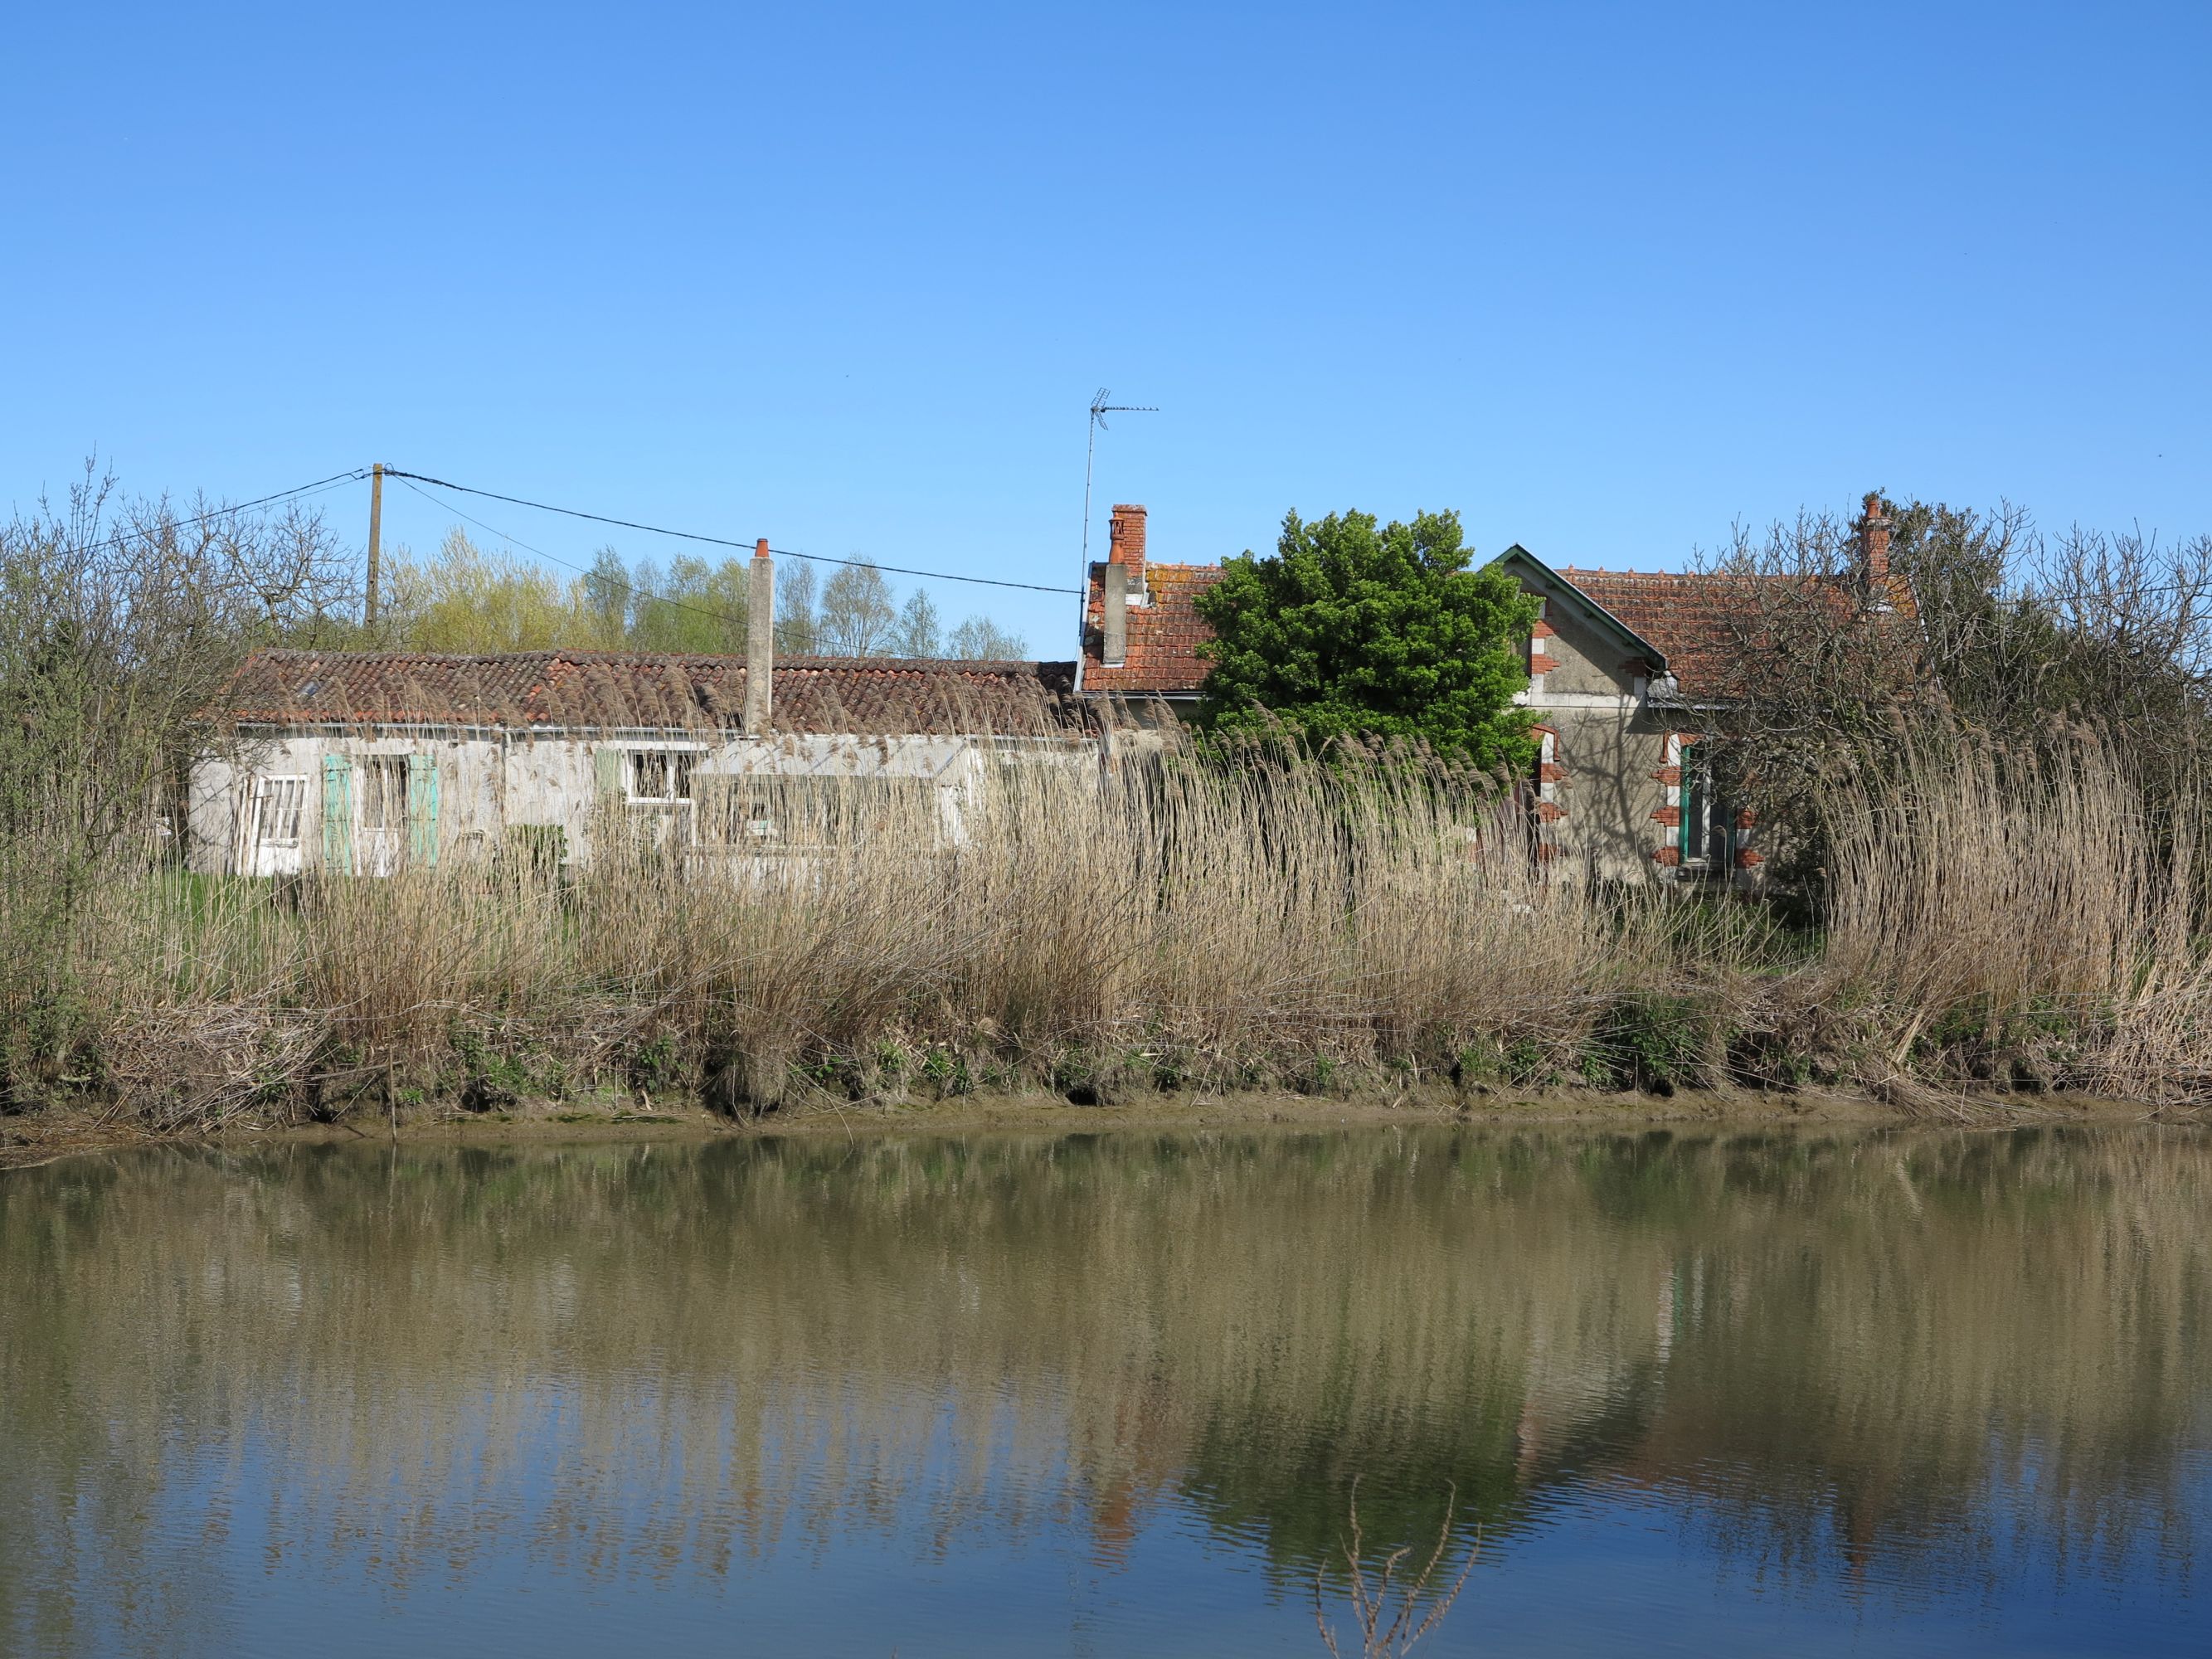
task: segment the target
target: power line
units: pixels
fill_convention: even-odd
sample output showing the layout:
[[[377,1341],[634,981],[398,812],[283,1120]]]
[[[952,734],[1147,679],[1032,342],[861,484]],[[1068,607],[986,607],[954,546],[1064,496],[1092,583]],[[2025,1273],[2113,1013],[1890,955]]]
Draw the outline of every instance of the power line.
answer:
[[[264,506],[325,490],[343,483],[360,481],[368,477],[368,470],[362,467],[241,503],[222,505],[191,518],[163,520],[161,529],[183,529]],[[75,550],[83,554],[119,546],[143,538],[143,532],[131,532]]]
[[[733,629],[742,629],[744,625],[738,618],[713,609],[647,591],[623,578],[617,577],[598,569],[581,567],[549,553],[475,517],[431,494],[413,482],[414,475],[386,469],[386,477],[397,478],[416,494],[486,532],[551,562],[585,576],[587,580],[620,589],[633,598],[664,605],[713,619]]]
[[[715,546],[750,551],[756,544],[706,534],[677,530],[514,496],[387,467],[384,476],[434,485],[448,489],[593,522]],[[863,567],[917,578],[1028,591],[1065,594],[1079,592],[1079,589],[878,564],[866,559],[843,559],[771,547],[775,555],[846,567]]]

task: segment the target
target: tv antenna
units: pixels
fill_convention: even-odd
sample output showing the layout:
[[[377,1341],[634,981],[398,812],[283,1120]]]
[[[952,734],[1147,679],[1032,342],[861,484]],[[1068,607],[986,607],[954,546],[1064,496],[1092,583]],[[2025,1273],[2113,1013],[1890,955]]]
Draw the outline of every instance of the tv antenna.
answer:
[[[1075,689],[1079,693],[1082,688],[1083,636],[1087,623],[1089,582],[1088,535],[1091,520],[1096,436],[1099,430],[1107,427],[1106,415],[1119,412],[1160,412],[1157,406],[1117,405],[1110,404],[1110,388],[1099,387],[1090,404],[1086,458],[1085,502],[1079,577],[1077,587],[1079,597],[1079,625]]]

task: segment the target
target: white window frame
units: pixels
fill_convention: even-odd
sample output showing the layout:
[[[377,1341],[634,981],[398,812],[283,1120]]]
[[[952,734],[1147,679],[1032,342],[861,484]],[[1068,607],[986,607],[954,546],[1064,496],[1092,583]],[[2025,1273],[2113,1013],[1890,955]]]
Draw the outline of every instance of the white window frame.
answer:
[[[309,779],[305,774],[271,774],[255,775],[249,825],[249,851],[255,853],[264,848],[298,849],[302,844]],[[291,786],[289,809],[292,833],[288,837],[265,834],[265,822],[270,803],[278,799],[284,786]],[[277,811],[289,810],[280,804]]]
[[[695,804],[690,793],[690,781],[708,751],[704,744],[647,742],[623,744],[623,778],[625,803],[630,806],[653,808],[690,807]],[[641,794],[637,786],[641,756],[658,757],[665,769],[669,793]]]

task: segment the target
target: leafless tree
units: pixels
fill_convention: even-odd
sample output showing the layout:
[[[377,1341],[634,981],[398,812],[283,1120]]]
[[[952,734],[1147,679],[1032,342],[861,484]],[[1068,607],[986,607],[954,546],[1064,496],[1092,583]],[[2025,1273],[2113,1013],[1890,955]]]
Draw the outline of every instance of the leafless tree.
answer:
[[[119,497],[113,479],[89,466],[58,508],[46,503],[0,528],[0,837],[62,837],[82,856],[95,860],[135,837],[155,834],[159,811],[173,808],[198,715],[246,653],[259,644],[346,640],[359,593],[351,562],[317,510],[295,504],[266,514],[242,513],[213,501]]]
[[[2146,787],[2154,801],[2194,775],[2212,708],[2212,538],[2201,537],[2164,549],[2138,531],[2115,536],[2075,530],[2046,540],[2022,509],[2004,502],[1988,513],[1917,501],[1878,503],[1892,526],[1887,580],[1869,578],[1866,520],[1808,514],[1754,534],[1739,526],[1725,545],[1702,556],[1699,566],[1726,590],[1715,612],[1724,643],[1701,718],[1733,798],[1756,809],[1781,854],[1784,884],[1817,883],[1822,864],[1820,804],[1836,787],[1877,790],[1902,757],[1913,723],[1935,718],[1999,747],[2027,752],[2051,736],[2094,729],[2140,750]]]
[[[871,564],[863,562],[838,567],[823,586],[816,648],[826,655],[866,657],[890,653],[896,645],[899,615],[890,588],[879,571]]]

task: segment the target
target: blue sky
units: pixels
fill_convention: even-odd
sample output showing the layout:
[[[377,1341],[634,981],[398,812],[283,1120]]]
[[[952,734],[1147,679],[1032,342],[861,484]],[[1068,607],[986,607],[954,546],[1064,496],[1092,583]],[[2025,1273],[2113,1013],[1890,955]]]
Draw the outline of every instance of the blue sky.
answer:
[[[19,7],[9,18],[0,157],[11,252],[0,264],[8,396],[0,401],[0,505],[27,505],[96,448],[134,488],[254,495],[375,459],[502,491],[816,552],[1052,583],[1076,575],[1086,401],[1099,386],[1163,412],[1119,418],[1100,441],[1095,526],[1115,499],[1148,503],[1155,556],[1206,561],[1269,543],[1285,510],[1457,508],[1486,554],[1519,540],[1553,562],[1671,568],[1729,527],[1884,488],[1962,502],[2021,501],[2041,520],[2211,531],[2212,4],[1534,7]],[[982,605],[1048,656],[1070,651],[1073,600],[938,589],[951,617]],[[578,564],[604,539],[588,526],[480,507],[488,522]],[[402,489],[387,496],[387,538],[432,545],[450,519]],[[364,530],[365,485],[329,498],[349,534]],[[677,550],[620,535],[631,556]]]

